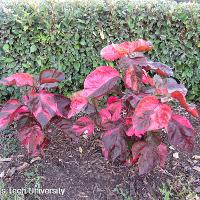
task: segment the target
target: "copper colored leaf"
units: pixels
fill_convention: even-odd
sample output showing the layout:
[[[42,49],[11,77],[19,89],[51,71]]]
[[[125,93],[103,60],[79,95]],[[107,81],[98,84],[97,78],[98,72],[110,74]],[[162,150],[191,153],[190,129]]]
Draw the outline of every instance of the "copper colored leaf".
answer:
[[[159,163],[159,159],[157,151],[155,146],[151,144],[147,144],[141,151],[141,155],[138,161],[139,173],[141,175],[145,174],[149,172],[156,167]]]
[[[156,89],[156,94],[162,95],[174,98],[175,99],[180,103],[182,107],[186,109],[189,113],[196,117],[200,116],[199,115],[198,111],[195,106],[191,105],[190,105],[186,102],[186,98],[185,97],[187,93],[187,90],[183,84],[178,84],[175,79],[171,78],[161,79],[162,78],[158,76],[154,76],[154,80]]]
[[[41,149],[41,146],[43,142],[44,138],[44,136],[42,132],[40,127],[37,125],[35,125],[31,127],[26,127],[20,130],[20,135],[18,137],[21,142],[26,148],[29,154],[33,155],[31,156],[36,156],[41,153],[42,155],[43,153],[43,149]]]
[[[65,78],[64,73],[61,72],[57,70],[53,69],[46,69],[48,70],[44,70],[40,73],[39,82],[40,80],[40,84],[44,84],[51,83],[60,82],[64,80]]]
[[[34,80],[32,76],[30,74],[26,73],[18,73],[14,74],[6,78],[4,78],[0,80],[0,84],[7,85],[5,86],[10,86],[15,85],[19,87],[26,86],[33,86],[34,84]]]
[[[62,132],[65,136],[75,140],[77,139],[77,137],[74,133],[72,129],[73,125],[73,123],[71,119],[61,118],[57,118],[54,122],[55,127],[61,131],[62,131]]]
[[[124,132],[122,128],[121,127],[117,127],[112,129],[111,129],[103,133],[102,138],[102,145],[103,143],[102,151],[104,155],[105,159],[110,159],[114,161],[115,159],[119,158],[123,161],[126,160],[127,152],[127,144],[124,137]]]
[[[84,85],[83,96],[92,97],[99,97],[109,92],[115,85],[118,80],[119,80],[120,76],[119,72],[115,69],[109,66],[100,66],[90,73],[86,78],[84,82]]]
[[[57,110],[56,115],[62,117],[67,117],[70,107],[70,101],[71,103],[70,99],[62,95],[56,95],[54,96],[55,100],[55,101],[57,105]]]
[[[0,130],[1,130],[5,129],[8,125],[12,123],[14,119],[18,112],[18,111],[22,105],[21,104],[17,99],[10,99],[12,100],[8,100],[3,106],[0,111]]]
[[[38,156],[40,153],[43,154],[43,149],[42,145],[44,140],[44,135],[41,128],[36,122],[33,118],[27,118],[25,122],[23,124],[18,131],[18,138],[22,144],[23,145],[24,145],[28,152],[30,154],[33,156]]]
[[[51,119],[55,116],[57,115],[62,116],[62,111],[59,110],[59,106],[60,106],[63,107],[60,104],[58,105],[56,101],[57,96],[44,90],[39,91],[41,92],[36,93],[36,92],[29,96],[28,106],[30,110],[41,125],[42,127],[46,126]]]
[[[140,137],[145,134],[146,131],[157,130],[167,127],[168,124],[172,114],[172,112],[171,108],[167,104],[163,104],[154,96],[146,96],[139,102],[135,110],[132,120],[132,127],[128,130],[127,135],[130,136],[135,135],[139,137]]]
[[[99,112],[99,114],[101,118],[101,122],[102,124],[106,123],[110,121],[117,121],[120,117],[120,116],[122,109],[122,100],[120,99],[115,98],[117,97],[109,97],[107,101],[107,107],[103,109],[102,108]]]
[[[152,44],[148,41],[142,40],[144,39],[140,39],[132,42],[124,42],[120,44],[112,44],[105,47],[101,50],[101,57],[105,59],[106,60],[110,61],[114,61],[115,60],[123,57],[134,52],[139,52],[148,51],[152,49],[153,48]]]
[[[139,53],[135,53],[135,55],[130,57],[122,57],[118,62],[118,63],[117,67],[122,69],[126,69],[130,67],[139,66],[137,65],[142,66],[146,66],[148,62],[144,55],[145,54]]]
[[[30,115],[30,112],[27,106],[21,106],[17,111],[16,116],[15,114],[15,119],[14,120],[16,121],[20,119],[21,117]]]
[[[167,148],[167,146],[163,143],[162,143],[157,147],[157,151],[159,156],[160,163],[160,167],[163,168],[167,158],[168,153]]]
[[[126,70],[125,74],[125,78],[124,83],[125,81],[125,87],[134,91],[139,91],[139,86],[142,80],[142,69],[140,67],[134,66],[135,67],[130,67]]]
[[[70,109],[68,114],[68,118],[70,118],[82,111],[86,108],[88,104],[88,100],[87,97],[82,96],[83,91],[78,91],[80,92],[76,92],[71,98],[71,100]]]
[[[141,79],[144,84],[149,84],[150,86],[154,86],[154,82],[153,78],[150,77],[144,69],[143,71],[142,78]]]
[[[134,157],[139,155],[141,150],[142,150],[147,143],[144,141],[137,141],[139,142],[135,142],[132,147],[131,152],[132,150],[132,156]]]
[[[148,64],[147,64],[150,69],[150,70],[154,70],[157,74],[164,76],[173,76],[173,72],[171,68],[171,67],[168,66],[162,63],[158,62],[154,62],[150,61],[152,62],[148,62]]]
[[[186,108],[184,109],[195,117],[199,117],[199,112],[195,106],[196,105],[189,105],[186,100],[185,96],[180,92],[178,91],[173,92],[171,93],[171,97],[172,97],[177,100],[178,100],[178,101],[183,108]]]
[[[181,150],[189,152],[192,152],[194,147],[194,141],[195,135],[196,135],[194,130],[187,118],[177,115],[173,115],[172,118],[169,123],[167,129],[167,133],[170,144]]]
[[[89,135],[93,134],[94,130],[94,123],[90,118],[83,116],[85,117],[81,117],[77,120],[76,121],[72,128],[72,129],[77,135],[81,135],[82,134],[86,131],[88,135]]]

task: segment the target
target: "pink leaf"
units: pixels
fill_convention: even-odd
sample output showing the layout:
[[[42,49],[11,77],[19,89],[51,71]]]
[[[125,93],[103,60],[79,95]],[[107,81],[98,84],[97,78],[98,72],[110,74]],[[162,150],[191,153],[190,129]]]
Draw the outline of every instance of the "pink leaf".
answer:
[[[113,121],[113,122],[118,120],[120,117],[120,116],[122,109],[122,100],[116,99],[118,98],[110,97],[109,96],[107,103],[107,107],[105,109],[101,109],[99,112],[99,114],[101,118],[103,124],[109,122],[109,121]],[[114,103],[111,103],[112,102]]]
[[[135,54],[130,56],[132,57],[123,57],[118,61],[118,65],[117,66],[121,69],[126,69],[130,67],[139,66],[145,66],[149,63],[148,62],[143,53],[142,53],[136,52],[138,53],[133,53]]]
[[[160,162],[160,167],[163,168],[166,160],[167,158],[168,151],[167,150],[167,146],[163,143],[161,143],[157,148],[158,153]]]
[[[86,130],[88,134],[89,135],[93,134],[94,130],[94,124],[92,120],[90,118],[86,117],[80,117],[73,126],[72,129],[76,134],[80,135],[84,133]]]
[[[195,106],[194,105],[190,105],[186,102],[186,98],[185,97],[181,92],[177,91],[173,92],[172,91],[171,95],[174,99],[178,100],[178,101],[184,109],[195,117],[199,117],[199,112]]]
[[[124,80],[126,88],[131,89],[134,91],[138,91],[139,89],[139,85],[142,79],[142,69],[139,67],[133,66],[135,67],[130,67],[126,70],[125,77],[125,82]]]
[[[154,96],[146,96],[139,102],[135,110],[135,112],[132,119],[132,127],[128,130],[127,135],[130,136],[135,135],[139,137],[141,137],[146,131],[157,130],[167,127],[168,124],[172,114],[171,108],[166,104],[164,104],[160,103],[158,99]]]
[[[140,156],[141,151],[145,146],[147,143],[143,141],[137,141],[139,142],[135,142],[133,145],[131,149],[132,155],[132,161],[131,159],[132,164],[135,164],[139,158]]]
[[[148,84],[152,86],[154,86],[154,82],[153,78],[150,77],[145,70],[141,70],[143,71],[142,77],[142,81],[144,84]]]
[[[148,143],[150,144],[145,145],[142,149],[140,153],[141,153],[141,155],[138,161],[139,173],[141,175],[145,174],[149,172],[158,165],[159,161],[158,152],[157,153],[155,145]]]
[[[101,57],[105,59],[105,60],[112,61],[117,60],[115,59],[121,58],[125,56],[134,52],[138,52],[147,51],[151,50],[153,47],[151,43],[142,39],[137,40],[132,42],[124,42],[120,44],[115,44],[109,45],[102,49],[101,52]]]
[[[33,156],[38,156],[40,153],[43,154],[43,150],[44,146],[43,145],[44,139],[44,135],[40,126],[34,121],[32,121],[32,118],[27,118],[27,120],[24,124],[18,131],[18,137],[20,141],[26,148],[29,154],[30,154]]]
[[[171,68],[171,67],[168,66],[162,63],[158,62],[154,62],[150,61],[152,62],[148,62],[148,64],[147,64],[150,69],[150,70],[154,70],[157,74],[164,76],[173,76],[173,72]]]
[[[102,148],[103,155],[105,156],[105,159],[111,159],[114,161],[115,159],[119,157],[120,159],[120,160],[124,161],[126,160],[127,152],[128,151],[126,141],[125,141],[123,128],[119,127],[115,128],[114,128],[103,133],[102,138],[103,147]]]
[[[39,78],[40,84],[47,84],[46,87],[48,84],[49,83],[55,83],[63,81],[65,78],[64,73],[63,73],[59,71],[54,69],[49,69],[51,70],[44,70],[40,73],[40,77]]]
[[[84,91],[78,91],[80,92],[76,92],[71,98],[71,101],[70,110],[68,114],[68,118],[70,118],[75,115],[84,110],[88,104],[88,100],[87,97],[82,96],[83,92]]]
[[[60,117],[58,118],[54,121],[54,126],[58,129],[63,133],[65,137],[75,140],[77,140],[78,139],[76,135],[74,133],[72,128],[73,126],[72,120],[71,119],[61,118]]]
[[[62,96],[58,97],[58,95],[55,95],[44,90],[39,91],[41,92],[35,93],[37,92],[32,92],[31,95],[27,96],[30,98],[25,101],[28,101],[28,104],[27,104],[30,110],[41,125],[43,127],[48,124],[48,123],[54,116],[67,117],[67,115],[69,108],[69,103],[70,103],[69,99]]]
[[[0,130],[1,130],[5,129],[8,125],[12,123],[15,117],[18,112],[18,111],[22,105],[17,99],[10,99],[12,100],[8,100],[3,106],[0,111]]]
[[[194,141],[195,135],[196,135],[194,130],[187,118],[177,115],[173,115],[172,118],[169,123],[167,129],[167,131],[169,142],[177,148],[188,152],[192,152],[194,148]]]
[[[34,80],[32,76],[30,74],[26,73],[18,73],[14,74],[6,78],[4,78],[0,80],[0,84],[7,85],[5,86],[10,86],[15,85],[19,87],[26,86],[33,86],[34,84]]]
[[[109,66],[100,66],[90,73],[86,78],[84,82],[84,95],[90,97],[99,97],[109,92],[115,85],[118,80],[119,80],[120,76],[119,72],[115,69]]]
[[[160,95],[163,95],[174,98],[175,99],[180,103],[182,107],[186,109],[186,111],[187,111],[195,117],[198,117],[199,115],[198,111],[195,106],[191,105],[190,105],[186,102],[186,98],[185,97],[187,93],[187,90],[183,84],[178,84],[175,79],[170,78],[164,79],[160,79],[162,78],[158,76],[154,76],[154,80],[156,89],[156,93]]]

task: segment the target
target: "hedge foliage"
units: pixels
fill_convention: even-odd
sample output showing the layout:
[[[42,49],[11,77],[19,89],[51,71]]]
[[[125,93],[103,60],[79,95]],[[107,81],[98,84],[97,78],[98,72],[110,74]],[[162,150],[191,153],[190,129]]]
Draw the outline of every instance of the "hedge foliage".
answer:
[[[102,61],[99,54],[102,47],[112,42],[115,43],[141,38],[152,41],[154,45],[154,51],[150,52],[148,56],[154,60],[158,60],[175,68],[176,77],[180,79],[186,84],[189,89],[190,99],[200,100],[200,42],[199,38],[200,32],[200,3],[177,3],[173,1],[165,0],[158,0],[130,1],[126,0],[114,1],[106,1],[98,0],[57,2],[51,1],[37,3],[26,3],[22,2],[2,7],[0,14],[0,62],[1,78],[18,71],[27,71],[34,74],[45,68],[56,68],[66,73],[66,81],[61,87],[64,94],[79,89],[82,84],[84,77],[97,66],[107,64],[114,64]],[[1,95],[16,95],[16,88],[11,88],[8,92],[5,88],[1,88]]]

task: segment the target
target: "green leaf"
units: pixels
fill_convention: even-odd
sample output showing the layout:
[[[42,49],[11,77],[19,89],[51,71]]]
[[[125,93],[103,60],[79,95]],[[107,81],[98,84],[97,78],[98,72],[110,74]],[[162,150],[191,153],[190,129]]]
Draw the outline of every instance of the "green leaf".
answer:
[[[34,45],[33,44],[30,48],[30,52],[32,53],[36,51],[37,49],[38,48]]]
[[[9,44],[4,44],[3,47],[4,52],[8,53],[10,51],[10,47]]]

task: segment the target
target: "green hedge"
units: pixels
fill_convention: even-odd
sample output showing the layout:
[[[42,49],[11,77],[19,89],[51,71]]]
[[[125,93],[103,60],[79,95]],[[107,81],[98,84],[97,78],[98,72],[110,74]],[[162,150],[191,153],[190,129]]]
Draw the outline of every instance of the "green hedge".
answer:
[[[155,47],[153,51],[148,54],[151,59],[158,60],[171,66],[175,69],[176,77],[186,84],[189,89],[189,95],[190,99],[200,100],[200,43],[199,39],[200,31],[200,4],[196,3],[177,3],[173,1],[165,0],[158,0],[134,1],[123,0],[117,1],[103,1],[99,0],[87,1],[72,1],[67,3],[51,1],[35,4],[19,3],[15,5],[14,4],[3,7],[0,12],[0,63],[1,77],[4,77],[14,72],[27,71],[35,74],[43,69],[50,68],[55,68],[63,71],[66,75],[66,81],[60,86],[66,95],[69,92],[79,89],[82,84],[84,77],[97,66],[107,64],[113,64],[102,61],[99,54],[102,47],[112,42],[115,43],[142,38],[152,41]],[[16,90],[12,88],[8,90],[1,87],[1,95],[16,95]]]

